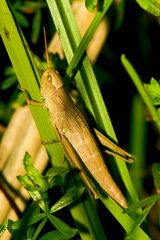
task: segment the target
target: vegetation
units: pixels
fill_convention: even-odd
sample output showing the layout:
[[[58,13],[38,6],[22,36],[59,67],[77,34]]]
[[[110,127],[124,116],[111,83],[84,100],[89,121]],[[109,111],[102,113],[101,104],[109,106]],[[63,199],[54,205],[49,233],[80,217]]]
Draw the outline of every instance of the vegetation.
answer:
[[[0,0],[0,14],[1,54],[1,77],[0,116],[2,126],[7,126],[14,110],[25,103],[24,95],[17,86],[27,90],[31,98],[38,102],[42,101],[39,89],[40,81],[40,72],[45,65],[43,57],[44,50],[43,37],[43,27],[44,25],[49,39],[57,30],[66,58],[62,60],[57,54],[52,55],[52,61],[54,66],[60,73],[68,90],[76,88],[80,94],[81,104],[83,101],[91,125],[96,127],[117,143],[117,139],[114,129],[115,128],[121,146],[126,146],[137,158],[132,166],[127,166],[126,163],[116,157],[106,164],[111,168],[112,174],[125,194],[130,206],[124,210],[109,197],[100,192],[100,199],[96,202],[85,189],[83,184],[79,178],[77,172],[71,171],[66,160],[63,164],[64,152],[60,144],[44,144],[52,164],[42,176],[32,164],[30,155],[27,153],[24,159],[24,164],[27,175],[16,177],[30,194],[33,201],[28,206],[21,219],[17,221],[5,220],[0,226],[1,235],[7,228],[15,239],[36,239],[149,239],[157,239],[159,233],[158,204],[160,197],[158,193],[160,187],[159,174],[160,166],[158,162],[160,120],[159,109],[160,101],[158,75],[159,64],[156,57],[159,47],[157,35],[159,31],[158,19],[160,6],[158,1],[139,1],[135,2],[123,0],[119,1],[105,0],[85,0],[86,6],[89,11],[97,11],[94,18],[82,39],[70,6],[73,1],[65,0],[28,1],[16,0],[8,1]],[[86,49],[99,24],[105,15],[110,26],[109,35],[94,66],[90,62],[86,53]],[[41,106],[30,106],[31,112],[43,142],[47,142],[52,139],[56,141],[56,135],[49,119],[47,110]],[[136,68],[144,80],[142,81],[135,69]],[[53,200],[52,195],[56,196],[57,201]],[[154,221],[151,214],[156,214]],[[8,62],[8,55],[12,66]],[[134,67],[127,57],[134,63]],[[58,190],[60,185],[62,191]]]

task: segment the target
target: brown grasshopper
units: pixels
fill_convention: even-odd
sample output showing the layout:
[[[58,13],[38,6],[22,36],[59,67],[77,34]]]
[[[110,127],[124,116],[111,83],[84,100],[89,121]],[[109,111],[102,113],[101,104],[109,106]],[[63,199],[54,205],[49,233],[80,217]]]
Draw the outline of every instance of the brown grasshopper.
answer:
[[[116,202],[124,208],[128,207],[127,206],[127,202],[122,193],[111,176],[104,162],[102,155],[95,139],[87,123],[82,114],[76,106],[63,86],[63,82],[59,74],[50,66],[46,43],[46,39],[45,37],[46,54],[48,67],[42,75],[40,92],[44,100],[44,105],[49,111],[52,124],[62,142],[67,152],[70,156],[76,167],[77,167],[81,170],[81,174],[83,178],[92,192],[96,195],[97,194],[91,184],[87,175],[84,171],[83,164],[88,169],[91,174],[104,191],[108,193]],[[107,153],[117,156],[129,162],[133,162],[133,156],[122,149],[105,137],[100,133],[96,130],[95,132],[102,144],[108,148]],[[76,157],[76,153],[81,160],[81,161]]]

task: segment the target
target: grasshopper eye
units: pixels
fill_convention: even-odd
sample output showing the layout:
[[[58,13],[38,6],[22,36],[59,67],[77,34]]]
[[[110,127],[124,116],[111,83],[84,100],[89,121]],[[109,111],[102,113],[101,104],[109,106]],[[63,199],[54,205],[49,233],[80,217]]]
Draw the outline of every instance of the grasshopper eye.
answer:
[[[52,82],[52,76],[50,75],[47,76],[48,81]]]

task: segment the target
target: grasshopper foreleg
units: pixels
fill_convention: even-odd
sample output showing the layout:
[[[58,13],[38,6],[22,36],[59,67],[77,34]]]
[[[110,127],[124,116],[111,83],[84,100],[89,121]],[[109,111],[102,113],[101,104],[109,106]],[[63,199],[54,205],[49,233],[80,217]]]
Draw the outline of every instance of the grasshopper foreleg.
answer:
[[[36,106],[44,106],[44,102],[36,101],[31,99],[29,94],[27,90],[19,86],[18,87],[25,95],[27,104],[29,105]],[[41,142],[43,145],[48,144],[58,143],[61,142],[61,138],[59,133],[55,127],[54,129],[56,133],[57,138],[59,139],[55,140],[52,140],[54,139],[47,141],[45,141],[41,140]]]
[[[38,106],[44,106],[44,102],[42,102],[34,100],[31,99],[29,93],[26,89],[19,86],[18,87],[22,92],[23,90],[24,96],[25,94],[27,104],[29,105]]]

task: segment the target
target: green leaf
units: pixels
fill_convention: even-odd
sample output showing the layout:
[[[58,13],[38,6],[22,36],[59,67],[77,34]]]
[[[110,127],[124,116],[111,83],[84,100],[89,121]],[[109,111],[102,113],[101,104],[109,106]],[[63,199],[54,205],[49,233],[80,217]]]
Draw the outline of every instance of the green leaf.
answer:
[[[55,176],[60,175],[62,177],[63,177],[70,171],[66,168],[60,167],[53,167],[49,168],[49,169],[46,174],[46,177],[50,178],[54,178]]]
[[[77,230],[70,227],[60,219],[50,214],[49,217],[50,222],[54,225],[56,229],[65,235],[69,237],[70,235],[70,237],[74,235],[73,234],[77,233]]]
[[[41,187],[41,189],[47,189],[48,187],[48,182],[46,177],[40,174],[40,172],[34,167],[32,163],[32,159],[30,155],[27,152],[24,157],[24,166],[30,179],[34,182],[33,183]]]
[[[98,4],[98,0],[85,0],[85,4],[87,9],[90,11],[94,11],[96,8]]]
[[[13,234],[16,233],[17,230],[20,229],[20,228],[22,224],[22,220],[18,220],[15,222],[9,219],[8,222],[8,228],[9,232]]]
[[[26,237],[26,240],[31,240],[36,228],[38,227],[32,225],[28,227],[26,231],[26,235],[25,233]]]
[[[31,225],[32,224],[34,223],[32,221],[35,221],[33,220],[34,218],[34,217],[40,214],[40,209],[36,204],[35,202],[31,202],[31,204],[29,204],[23,215],[23,219],[26,218],[27,220],[27,226]],[[42,216],[44,213],[41,213]]]
[[[67,206],[75,201],[84,193],[85,189],[86,188],[74,188],[76,187],[73,188],[70,190],[61,198],[51,207],[50,212],[51,213],[55,212]]]
[[[28,19],[21,13],[18,11],[14,11],[14,14],[18,23],[23,27],[28,27],[29,25]]]
[[[160,200],[160,195],[158,194],[154,194],[156,195],[153,195],[149,197],[145,198],[145,199],[133,204],[123,211],[124,213],[128,213],[128,214],[136,211],[138,207],[139,208],[142,208],[146,206],[151,204],[155,204],[156,201]]]
[[[20,228],[22,224],[23,220],[18,220],[14,222],[11,220],[9,220],[10,230],[12,229],[12,231],[19,229],[20,229]]]
[[[120,28],[122,24],[124,17],[125,12],[126,0],[119,0],[115,2],[116,14],[115,24],[115,28],[116,30]]]
[[[158,115],[160,120],[160,108],[157,109],[157,113]]]
[[[150,83],[148,84],[144,84],[144,86],[145,90],[150,97],[154,105],[160,105],[160,85],[158,81],[152,77]]]
[[[157,17],[160,16],[160,0],[136,0],[139,5],[146,11],[151,14]]]
[[[38,239],[38,237],[40,233],[44,227],[48,219],[47,217],[46,217],[41,220],[43,221],[41,221],[36,229],[36,230],[33,235],[32,238],[32,240]]]
[[[8,76],[9,75],[10,75],[14,74],[15,76],[15,72],[13,67],[11,66],[7,67],[6,67],[4,71],[4,74]]]
[[[41,21],[41,9],[38,9],[35,13],[33,20],[32,28],[31,33],[31,38],[33,43],[36,43],[38,39],[40,33]]]
[[[42,210],[45,211],[46,209],[46,203],[45,205],[43,194],[42,195],[40,187],[35,186],[28,176],[17,176],[17,178],[21,183],[24,187],[26,189],[27,189],[30,195],[35,202],[37,202],[37,203]]]
[[[146,207],[134,223],[134,226],[133,224],[132,229],[125,239],[125,240],[129,240],[133,237],[134,239],[134,235],[137,228],[141,225],[143,221],[145,221],[146,218],[148,214],[152,207],[153,207],[154,203],[152,203]]]
[[[41,240],[68,240],[75,236],[77,233],[78,232],[73,233],[72,236],[70,235],[71,236],[65,235],[61,232],[57,230],[55,230],[50,232],[49,232],[43,235],[40,239]]]
[[[16,222],[9,220],[9,226],[8,228],[14,237],[11,239],[16,239],[14,240],[20,239],[26,239],[26,238],[27,235],[31,235],[31,236],[35,234],[39,234],[39,233],[43,227],[47,220],[46,214],[44,213],[40,213],[40,211],[39,207],[32,202],[26,210],[23,215],[23,217],[21,220],[17,220]],[[36,225],[36,231],[33,225],[34,224],[38,222],[40,221],[41,222]],[[23,238],[22,237],[22,233],[23,235],[23,237],[25,236],[25,238]],[[34,237],[30,239],[35,239]],[[31,238],[27,238],[28,239],[29,239]]]
[[[26,189],[29,191],[36,190],[34,189],[39,190],[41,189],[37,186],[35,188],[35,186],[31,180],[28,176],[17,176],[17,178],[24,187]]]
[[[22,4],[21,0],[17,1],[14,1],[12,5],[13,9],[15,10],[19,10],[21,5],[22,5]]]
[[[0,225],[0,237],[1,237],[7,228],[8,224],[8,220],[6,220],[1,224]]]
[[[135,85],[142,99],[148,108],[158,128],[159,130],[160,128],[160,120],[156,109],[151,100],[151,99],[145,90],[144,85],[138,74],[130,62],[124,54],[122,55],[121,56],[121,61],[128,74]]]
[[[33,225],[34,224],[41,220],[45,217],[46,217],[46,214],[44,213],[40,213],[33,215],[31,219],[27,222],[27,226]]]
[[[51,168],[47,171],[46,176],[48,180],[48,183],[50,188],[54,186],[61,185],[62,185],[62,184],[64,181],[64,179],[66,175],[69,171],[67,168],[59,167],[53,167]]]
[[[23,93],[21,91],[17,96],[13,103],[12,104],[12,108],[14,109],[18,109],[18,108],[26,103],[26,100]]]
[[[36,8],[41,8],[46,6],[46,3],[41,1],[36,1],[38,2],[32,1],[24,1],[23,4],[25,7]]]
[[[19,237],[23,234],[28,237],[27,239],[34,239],[34,235],[35,234],[39,234],[43,226],[43,224],[45,224],[47,220],[46,214],[44,213],[40,213],[40,209],[33,201],[26,210],[23,215],[23,218],[13,223],[12,222],[11,229],[12,231],[15,235],[15,240],[17,239],[21,239],[21,237]],[[40,222],[34,226],[36,226],[36,229],[33,225],[38,222]],[[33,238],[29,238],[30,237],[29,236],[33,237]]]
[[[17,79],[15,75],[13,75],[9,77],[4,80],[1,85],[1,89],[4,90],[8,89],[9,88],[15,84],[17,84]]]
[[[153,178],[155,187],[156,187],[157,192],[159,192],[160,190],[160,163],[154,163],[152,167]]]

